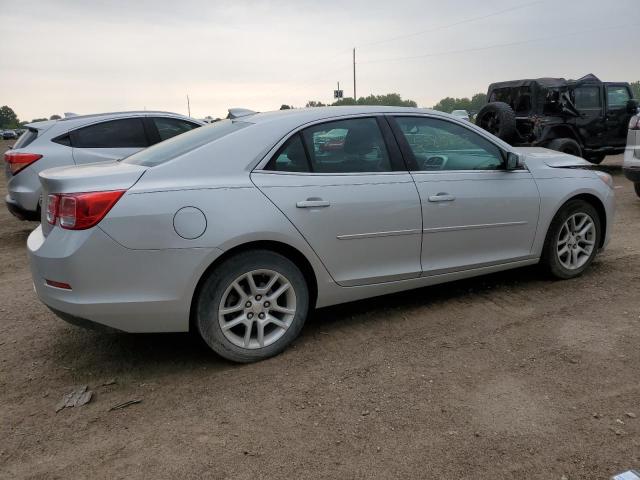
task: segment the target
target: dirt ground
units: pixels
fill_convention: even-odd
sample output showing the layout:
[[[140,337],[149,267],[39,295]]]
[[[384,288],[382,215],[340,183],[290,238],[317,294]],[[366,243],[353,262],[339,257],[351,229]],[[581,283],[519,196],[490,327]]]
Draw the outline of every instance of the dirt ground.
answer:
[[[0,478],[124,478],[300,479],[311,478],[361,479],[602,479],[640,465],[640,203],[620,171],[621,157],[610,157],[605,163],[615,176],[618,207],[612,243],[582,278],[565,282],[550,281],[533,267],[321,310],[312,317],[297,343],[281,356],[256,364],[240,366],[223,361],[207,349],[200,340],[187,334],[139,335],[97,333],[70,326],[55,317],[35,298],[24,243],[35,224],[17,221],[0,207]],[[54,412],[58,401],[77,385],[88,385],[95,395],[87,405]],[[109,411],[112,406],[134,399],[143,401],[121,410]]]

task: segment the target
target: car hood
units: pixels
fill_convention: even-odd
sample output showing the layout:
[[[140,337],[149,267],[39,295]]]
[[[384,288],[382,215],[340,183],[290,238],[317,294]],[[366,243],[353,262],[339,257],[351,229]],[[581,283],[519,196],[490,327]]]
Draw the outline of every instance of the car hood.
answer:
[[[520,154],[526,166],[530,168],[541,167],[545,166],[553,168],[579,168],[592,167],[591,163],[579,157],[540,147],[517,147],[513,149]]]

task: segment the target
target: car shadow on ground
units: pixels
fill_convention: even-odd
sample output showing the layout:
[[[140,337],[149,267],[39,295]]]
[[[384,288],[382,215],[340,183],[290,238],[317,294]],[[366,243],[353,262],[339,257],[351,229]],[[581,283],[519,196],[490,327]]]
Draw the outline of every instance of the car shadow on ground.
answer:
[[[61,323],[50,347],[62,357],[63,366],[78,373],[85,370],[95,373],[102,370],[115,374],[130,371],[136,371],[141,374],[152,375],[156,373],[164,375],[172,371],[177,372],[205,367],[217,370],[224,370],[242,367],[215,355],[195,332],[189,333],[145,334],[109,333],[88,330]],[[377,321],[374,314],[383,309],[392,309],[394,315],[400,315],[417,307],[427,307],[433,303],[457,299],[477,292],[498,291],[501,287],[545,281],[548,277],[536,267],[525,267],[519,269],[402,292],[320,309],[311,314],[298,342],[303,342],[321,331],[325,333],[333,329],[348,328],[363,321]],[[64,359],[69,359],[69,364],[65,366]]]
[[[26,242],[29,235],[37,225],[34,224],[32,228],[27,227],[19,230],[0,230],[0,245],[6,248],[23,248]]]

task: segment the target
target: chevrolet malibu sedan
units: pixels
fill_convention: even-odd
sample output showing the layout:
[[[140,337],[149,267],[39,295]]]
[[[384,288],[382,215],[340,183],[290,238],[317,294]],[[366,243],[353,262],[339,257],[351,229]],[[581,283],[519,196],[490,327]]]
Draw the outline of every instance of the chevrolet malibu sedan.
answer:
[[[133,332],[179,332],[194,329],[217,354],[237,362],[257,361],[280,353],[298,336],[311,309],[539,263],[557,278],[566,279],[581,275],[608,241],[615,205],[610,175],[589,169],[584,159],[540,148],[514,148],[467,121],[430,110],[384,107],[329,107],[258,113],[241,110],[226,120],[185,133],[120,161],[52,169],[40,173],[44,196],[42,225],[29,235],[28,246],[36,293],[48,307],[68,322]],[[344,141],[330,149],[322,148],[329,131],[344,134]]]

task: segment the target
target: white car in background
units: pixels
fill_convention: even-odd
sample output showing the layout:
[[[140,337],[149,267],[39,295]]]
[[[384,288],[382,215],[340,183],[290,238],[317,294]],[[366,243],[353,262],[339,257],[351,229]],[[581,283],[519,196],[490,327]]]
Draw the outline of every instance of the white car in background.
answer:
[[[173,113],[152,111],[134,111],[77,116],[70,116],[64,119],[36,122],[26,125],[27,130],[20,136],[13,148],[4,153],[5,168],[8,184],[8,194],[5,199],[8,209],[13,215],[22,220],[40,220],[41,186],[38,174],[48,168],[78,165],[97,162],[119,160],[135,153],[149,146],[204,125],[204,122]]]
[[[634,185],[636,194],[640,197],[640,114],[634,116],[630,119],[627,140],[627,145],[624,156],[623,170],[625,175]]]
[[[466,110],[453,110],[450,114],[462,120],[470,121],[470,117],[468,111]]]

